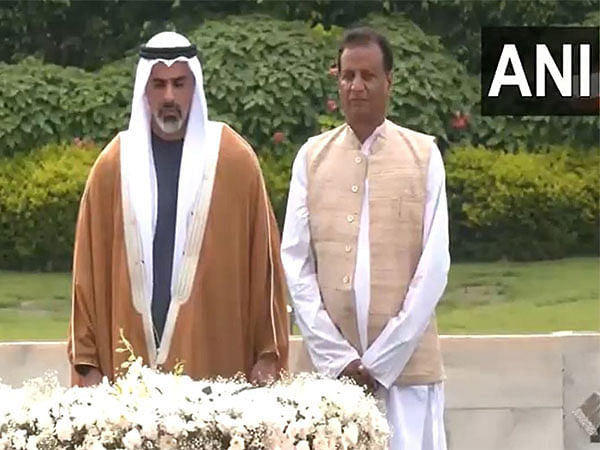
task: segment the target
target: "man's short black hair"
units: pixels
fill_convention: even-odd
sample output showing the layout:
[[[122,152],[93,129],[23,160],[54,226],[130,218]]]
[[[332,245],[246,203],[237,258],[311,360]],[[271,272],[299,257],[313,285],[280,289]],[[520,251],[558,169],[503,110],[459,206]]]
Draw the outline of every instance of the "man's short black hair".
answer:
[[[390,43],[385,36],[368,27],[361,26],[349,29],[345,32],[338,49],[337,66],[339,72],[341,69],[341,56],[344,50],[349,47],[362,46],[374,43],[380,48],[383,56],[383,63],[385,72],[390,72],[393,67],[393,55]]]

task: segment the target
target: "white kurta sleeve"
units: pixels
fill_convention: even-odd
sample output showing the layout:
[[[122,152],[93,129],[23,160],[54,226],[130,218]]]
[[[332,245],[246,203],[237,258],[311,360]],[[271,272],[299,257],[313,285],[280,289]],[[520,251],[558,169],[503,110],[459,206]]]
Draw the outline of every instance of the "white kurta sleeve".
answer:
[[[401,312],[389,321],[381,333],[363,355],[362,362],[374,378],[388,389],[401,373],[416,347],[431,318],[436,306],[444,291],[450,265],[447,204],[445,185],[445,173],[442,159],[437,145],[433,144],[428,172],[426,202],[423,225],[423,251],[414,275],[409,286]]]
[[[323,305],[317,280],[313,253],[312,253],[307,202],[307,182],[306,149],[304,145],[298,152],[293,165],[281,246],[281,256],[295,312],[296,321],[301,331],[311,359],[318,371],[332,377],[337,377],[349,362],[360,358],[359,354],[342,335],[333,323]]]

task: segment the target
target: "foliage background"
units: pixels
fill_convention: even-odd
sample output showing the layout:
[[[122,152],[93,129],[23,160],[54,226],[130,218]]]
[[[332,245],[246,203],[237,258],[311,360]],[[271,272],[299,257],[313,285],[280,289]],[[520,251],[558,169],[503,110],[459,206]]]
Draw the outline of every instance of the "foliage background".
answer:
[[[283,132],[289,141],[298,144],[319,131],[319,119],[328,114],[334,121],[342,118],[340,112],[327,110],[327,101],[337,99],[335,80],[328,72],[336,57],[336,43],[343,30],[335,26],[327,30],[319,25],[311,28],[304,22],[283,20],[261,15],[246,15],[207,20],[187,34],[198,45],[203,66],[207,99],[211,118],[228,122],[258,148],[267,145],[275,132]],[[390,120],[435,135],[443,149],[456,145],[479,145],[511,151],[523,150],[541,152],[556,144],[591,150],[597,148],[600,119],[596,117],[482,117],[479,113],[479,80],[469,73],[442,44],[438,37],[427,35],[404,15],[369,15],[364,21],[389,36],[395,56],[394,82],[389,111]],[[0,64],[0,155],[10,155],[52,142],[59,142],[76,137],[86,137],[102,143],[127,126],[136,56],[130,54],[93,71],[51,64],[29,57],[16,64]],[[461,130],[452,129],[452,118],[456,111],[469,116],[469,126]]]
[[[395,62],[393,90],[388,118],[406,126],[435,135],[444,154],[447,171],[453,254],[456,258],[471,260],[515,259],[520,260],[556,258],[567,255],[598,254],[599,144],[600,118],[594,117],[482,117],[479,113],[479,33],[482,25],[544,25],[571,24],[600,25],[600,0],[463,1],[459,0],[373,0],[368,2],[245,0],[227,2],[166,0],[152,2],[48,0],[34,2],[17,0],[0,2],[0,268],[63,270],[70,266],[73,227],[79,199],[89,167],[100,148],[117,132],[127,127],[138,45],[159,30],[170,29],[185,33],[199,47],[210,117],[229,123],[247,139],[257,151],[279,223],[283,223],[291,165],[296,152],[306,138],[344,121],[337,105],[336,79],[328,73],[337,56],[337,43],[345,27],[358,23],[369,24],[387,35],[393,47]],[[466,118],[466,126],[457,128],[452,121],[456,114]]]

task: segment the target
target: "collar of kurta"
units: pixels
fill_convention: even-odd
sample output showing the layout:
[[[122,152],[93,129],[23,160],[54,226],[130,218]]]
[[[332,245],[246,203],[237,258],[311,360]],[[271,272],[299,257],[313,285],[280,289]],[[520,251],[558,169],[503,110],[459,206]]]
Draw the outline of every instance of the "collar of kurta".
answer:
[[[378,140],[385,140],[387,130],[390,124],[389,120],[385,119],[379,126],[378,125],[362,144],[351,127],[348,123],[343,124],[344,129],[342,130],[343,134],[343,141],[342,145],[352,150],[361,150],[366,156],[377,152],[378,148],[376,144]]]
[[[392,134],[400,132],[400,136],[413,151],[416,151],[418,144],[415,140],[414,134],[411,130],[398,126],[386,118],[381,125],[375,128],[371,135],[362,144],[349,124],[345,123],[337,129],[337,135],[341,137],[339,145],[350,151],[354,151],[361,150],[364,154],[367,150],[367,155],[371,156],[385,149],[387,140]],[[435,144],[435,137],[429,136],[427,137]]]

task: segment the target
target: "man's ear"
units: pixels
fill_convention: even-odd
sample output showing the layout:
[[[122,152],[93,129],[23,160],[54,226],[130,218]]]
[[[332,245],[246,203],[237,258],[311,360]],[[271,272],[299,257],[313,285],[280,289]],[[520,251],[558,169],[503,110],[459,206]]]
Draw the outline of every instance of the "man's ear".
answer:
[[[386,79],[388,84],[387,89],[388,94],[390,92],[393,80],[393,71],[390,70],[389,72],[386,72]]]

